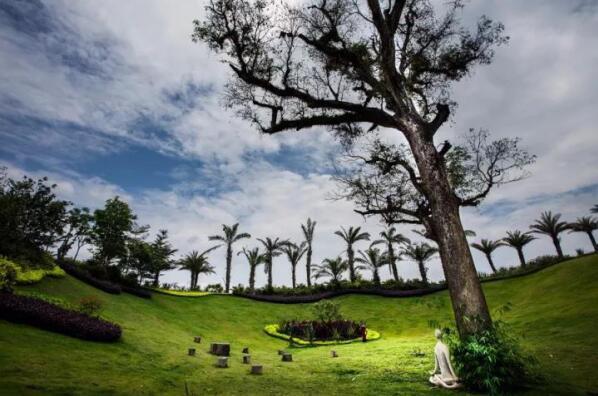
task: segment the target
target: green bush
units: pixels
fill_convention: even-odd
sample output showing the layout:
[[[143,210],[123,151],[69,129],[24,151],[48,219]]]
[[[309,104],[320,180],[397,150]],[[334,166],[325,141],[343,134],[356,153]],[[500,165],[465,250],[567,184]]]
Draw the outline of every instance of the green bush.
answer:
[[[26,269],[18,268],[16,280],[16,283],[22,285],[34,284],[40,281],[47,276],[57,278],[65,277],[65,273],[59,266],[55,266],[49,269]]]
[[[89,316],[98,316],[101,311],[103,307],[103,303],[98,297],[94,296],[85,296],[80,299],[78,304],[78,308],[79,312],[83,313]]]
[[[65,309],[70,310],[77,310],[77,307],[69,303],[64,299],[32,291],[26,291],[18,290],[16,294],[41,300],[51,304],[53,304]]]
[[[315,317],[318,321],[326,322],[342,320],[342,315],[340,311],[340,306],[337,302],[330,300],[321,300],[313,305],[312,309]]]
[[[0,291],[5,292],[10,292],[16,282],[17,274],[19,267],[13,262],[5,258],[0,257]]]
[[[530,367],[534,365],[534,359],[524,354],[520,348],[518,340],[507,331],[505,323],[496,320],[491,328],[478,334],[469,336],[460,341],[454,330],[446,330],[448,335],[447,340],[454,358],[455,366],[461,381],[469,390],[480,392],[486,392],[493,395],[498,394],[521,387],[531,379]]]

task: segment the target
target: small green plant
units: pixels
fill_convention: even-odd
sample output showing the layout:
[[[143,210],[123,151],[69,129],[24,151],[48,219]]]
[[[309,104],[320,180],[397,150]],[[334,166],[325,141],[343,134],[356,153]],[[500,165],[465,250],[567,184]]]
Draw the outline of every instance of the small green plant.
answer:
[[[103,307],[103,303],[98,297],[94,296],[85,296],[80,299],[78,305],[78,310],[83,313],[89,316],[99,316],[100,313]]]
[[[329,300],[321,300],[313,305],[313,312],[316,319],[323,322],[327,322],[339,320],[342,320],[342,315],[340,311],[340,305],[336,302]]]
[[[460,340],[455,331],[447,328],[443,329],[446,340],[451,350],[457,371],[461,381],[471,391],[486,392],[492,395],[501,394],[507,391],[519,388],[532,378],[530,369],[536,361],[530,356],[525,355],[521,349],[518,340],[509,332],[506,324],[498,319],[489,329]]]
[[[19,267],[13,262],[3,257],[0,257],[0,292],[11,292],[14,285],[15,285],[18,271],[19,271]]]

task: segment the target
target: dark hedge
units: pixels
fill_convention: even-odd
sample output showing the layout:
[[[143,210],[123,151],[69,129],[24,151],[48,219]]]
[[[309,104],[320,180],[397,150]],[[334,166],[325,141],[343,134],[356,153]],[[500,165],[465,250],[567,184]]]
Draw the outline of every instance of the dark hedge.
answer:
[[[31,325],[43,329],[86,340],[109,342],[117,341],[121,337],[122,331],[119,325],[75,311],[66,309],[45,301],[31,297],[6,293],[0,293],[0,319]]]
[[[75,265],[63,261],[58,263],[61,268],[68,274],[76,278],[81,281],[99,289],[105,292],[112,294],[120,294],[122,290],[120,286],[115,284],[108,281],[102,280],[96,278],[91,275],[86,271],[76,267]]]
[[[305,340],[323,341],[344,340],[349,340],[354,339],[360,336],[360,324],[356,322],[349,320],[317,321],[309,321],[284,321],[279,326],[279,332],[287,335]]]
[[[153,294],[149,291],[145,289],[137,287],[132,287],[123,285],[119,286],[121,287],[122,291],[142,298],[151,299]]]

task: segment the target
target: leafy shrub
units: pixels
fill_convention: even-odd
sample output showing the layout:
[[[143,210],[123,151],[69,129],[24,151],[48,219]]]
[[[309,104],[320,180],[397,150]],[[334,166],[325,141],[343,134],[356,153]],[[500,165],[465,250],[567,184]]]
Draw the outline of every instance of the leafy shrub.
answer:
[[[16,294],[33,298],[41,300],[61,307],[70,310],[78,311],[78,307],[71,304],[65,300],[61,298],[40,293],[32,291],[23,291],[19,290]]]
[[[65,272],[81,281],[99,289],[108,293],[115,294],[121,294],[121,287],[113,283],[95,278],[86,271],[66,260],[64,260],[59,263],[60,266]]]
[[[316,319],[323,322],[339,321],[343,319],[340,310],[340,306],[337,302],[330,300],[323,300],[314,304],[312,308],[313,313]]]
[[[292,337],[279,331],[279,324],[272,324],[265,326],[264,331],[269,335],[273,337],[288,341],[294,345],[303,346],[319,346],[326,345],[345,344],[355,342],[361,342],[361,338],[355,338],[344,340],[333,340],[327,341],[315,340],[314,337],[303,339],[295,337]],[[367,340],[370,341],[376,340],[380,338],[380,333],[372,329],[368,329],[367,336]],[[305,331],[309,331],[310,327],[308,326]]]
[[[91,295],[93,296],[87,296],[83,297],[79,300],[78,307],[78,311],[89,316],[98,317],[103,307],[103,303],[98,297]]]
[[[147,299],[151,299],[153,297],[152,296],[151,292],[145,289],[138,287],[133,287],[124,285],[120,285],[122,291],[135,296]]]
[[[65,272],[59,266],[55,266],[49,269],[25,269],[19,268],[16,280],[17,284],[24,285],[34,284],[39,282],[47,276],[55,278],[60,278],[65,276]]]
[[[462,340],[458,338],[455,332],[451,330],[447,331],[448,335],[448,343],[454,358],[456,369],[462,383],[470,390],[498,394],[521,387],[531,376],[530,368],[534,363],[534,359],[523,354],[516,338],[509,334],[504,323],[496,320],[491,328],[478,334],[469,336]]]
[[[88,316],[82,313],[66,309],[51,303],[27,296],[3,293],[0,296],[0,319],[26,324],[78,338],[96,341],[110,342],[118,340],[122,333],[120,326],[101,319]]]
[[[0,257],[0,292],[10,292],[16,282],[17,274],[19,267],[13,262],[5,258]]]
[[[318,321],[314,320],[298,321],[294,320],[292,321],[284,321],[278,325],[278,332],[289,335],[293,338],[297,338],[305,340],[320,341],[327,341],[350,340],[359,337],[359,330],[360,324],[350,320]]]
[[[578,248],[577,250],[576,248],[576,255],[579,256],[583,256],[585,253],[586,252],[582,249]]]
[[[221,284],[209,284],[208,286],[207,284],[205,291],[207,292],[218,293],[222,293],[224,289]]]

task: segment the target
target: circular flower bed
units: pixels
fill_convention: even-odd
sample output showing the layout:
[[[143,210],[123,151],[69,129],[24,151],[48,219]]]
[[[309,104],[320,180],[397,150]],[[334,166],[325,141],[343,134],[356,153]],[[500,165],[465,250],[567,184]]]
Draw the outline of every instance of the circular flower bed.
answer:
[[[296,337],[291,337],[290,335],[280,332],[280,326],[277,324],[272,324],[265,326],[264,331],[269,335],[273,337],[288,341],[292,341],[294,344],[306,346],[310,345],[315,346],[328,345],[345,344],[362,341],[361,337],[351,338],[352,339],[329,340],[314,340],[311,342],[305,339]],[[380,333],[374,330],[367,329],[366,341],[372,341],[380,338]]]

